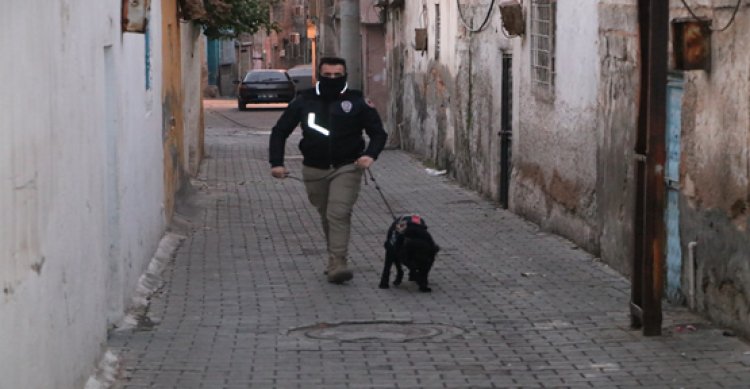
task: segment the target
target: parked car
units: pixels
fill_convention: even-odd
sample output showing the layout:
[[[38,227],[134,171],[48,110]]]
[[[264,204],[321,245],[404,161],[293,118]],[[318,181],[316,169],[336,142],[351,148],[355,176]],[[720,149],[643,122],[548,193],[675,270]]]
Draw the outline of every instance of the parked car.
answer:
[[[296,96],[296,89],[295,84],[285,70],[281,69],[263,69],[261,70],[252,70],[247,73],[241,83],[235,82],[239,84],[237,96],[238,106],[239,110],[245,111],[247,103],[266,103],[289,102]]]
[[[312,69],[312,65],[309,64],[305,65],[298,65],[291,68],[287,71],[290,76],[294,82],[296,86],[298,95],[302,91],[313,87],[312,79],[313,73]]]

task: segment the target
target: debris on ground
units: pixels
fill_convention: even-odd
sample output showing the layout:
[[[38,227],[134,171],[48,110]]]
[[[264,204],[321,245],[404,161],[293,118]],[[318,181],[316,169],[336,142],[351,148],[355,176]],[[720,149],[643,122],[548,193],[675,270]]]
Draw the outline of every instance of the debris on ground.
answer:
[[[428,168],[425,169],[425,170],[429,176],[438,176],[445,175],[447,172],[447,170],[439,170]]]

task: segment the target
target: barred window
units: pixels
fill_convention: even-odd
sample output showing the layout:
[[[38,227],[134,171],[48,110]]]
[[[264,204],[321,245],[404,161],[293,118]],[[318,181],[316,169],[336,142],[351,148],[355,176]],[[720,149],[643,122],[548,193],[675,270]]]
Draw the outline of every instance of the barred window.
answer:
[[[532,0],[531,7],[531,55],[532,77],[534,83],[538,90],[545,91],[550,93],[554,93],[555,69],[555,54],[556,0]]]

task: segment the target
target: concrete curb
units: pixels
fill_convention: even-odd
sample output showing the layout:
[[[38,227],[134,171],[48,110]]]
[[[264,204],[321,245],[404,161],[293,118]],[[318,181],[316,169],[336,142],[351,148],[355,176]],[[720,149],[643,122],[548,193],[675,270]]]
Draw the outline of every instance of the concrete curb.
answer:
[[[149,317],[148,314],[151,296],[165,284],[161,274],[172,259],[175,252],[179,246],[187,237],[171,232],[167,232],[161,239],[156,251],[146,270],[139,279],[134,294],[122,320],[113,326],[115,331],[124,331],[146,326],[151,326],[158,322],[157,319]],[[121,362],[120,355],[112,349],[107,348],[98,363],[96,371],[88,379],[84,389],[105,389],[112,388],[121,374]]]

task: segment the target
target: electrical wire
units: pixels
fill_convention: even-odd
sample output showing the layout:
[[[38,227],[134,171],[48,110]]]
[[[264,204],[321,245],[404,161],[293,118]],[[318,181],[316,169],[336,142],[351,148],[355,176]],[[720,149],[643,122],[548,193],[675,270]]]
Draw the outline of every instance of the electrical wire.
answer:
[[[486,28],[488,22],[494,8],[495,0],[492,0],[487,13],[482,23],[478,29],[474,29],[466,23],[464,15],[461,7],[460,0],[456,0],[456,2],[459,14],[459,18],[461,22],[467,30],[471,33],[475,33],[480,32]]]
[[[737,0],[737,3],[735,7],[732,15],[730,19],[725,26],[719,29],[710,29],[713,31],[719,32],[723,32],[731,26],[734,21],[743,0]],[[686,8],[692,17],[697,20],[702,20],[698,17],[687,3],[686,0],[681,0],[682,3]]]

